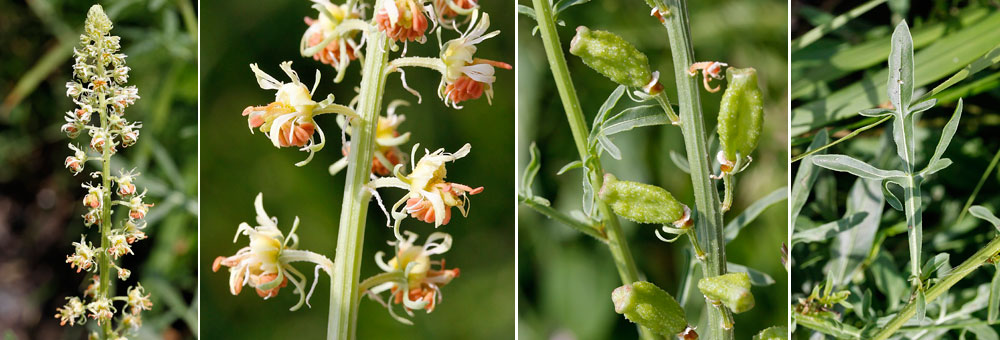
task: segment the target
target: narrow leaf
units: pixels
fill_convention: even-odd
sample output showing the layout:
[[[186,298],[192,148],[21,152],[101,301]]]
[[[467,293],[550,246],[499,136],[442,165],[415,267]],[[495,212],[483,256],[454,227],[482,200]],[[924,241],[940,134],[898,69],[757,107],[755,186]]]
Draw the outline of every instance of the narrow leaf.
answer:
[[[621,151],[607,136],[599,134],[597,138],[598,141],[604,150],[607,151],[610,156],[617,160],[621,160]]]
[[[928,164],[928,167],[923,170],[920,174],[921,177],[926,177],[934,174],[948,167],[953,163],[950,159],[946,158],[942,158],[935,161],[935,162]]]
[[[625,85],[620,85],[612,92],[599,109],[595,116],[588,139],[588,146],[593,147],[598,141],[598,137],[602,130],[603,125],[608,116],[608,114],[618,102],[627,89]]]
[[[671,150],[669,153],[670,158],[675,165],[682,171],[686,173],[690,174],[690,170],[688,162],[686,158],[675,151]]]
[[[934,272],[948,264],[950,257],[949,253],[940,253],[935,256],[926,262],[921,269],[922,276],[921,279],[923,281],[927,280],[932,274]]]
[[[799,215],[807,200],[818,177],[820,169],[816,169],[811,156],[806,156],[800,164],[793,183],[791,193],[789,223],[794,227],[791,229],[795,230],[794,226]],[[828,133],[826,129],[821,129],[816,135],[806,152],[822,147],[828,143]],[[824,153],[827,151],[823,150],[818,153]]]
[[[592,127],[593,130],[599,130],[604,121],[607,116],[608,112],[612,110],[627,89],[627,87],[623,85],[619,85],[609,96],[602,105],[596,115]]]
[[[787,187],[781,187],[753,203],[748,207],[738,216],[726,225],[724,232],[726,243],[728,243],[737,237],[742,229],[751,223],[755,219],[765,210],[776,203],[784,201],[787,197]]]
[[[659,105],[646,105],[628,108],[622,111],[618,114],[603,123],[601,134],[608,136],[618,133],[631,130],[638,127],[661,125],[669,124],[670,120]]]
[[[888,96],[893,106],[900,112],[904,112],[909,106],[913,93],[913,43],[907,23],[903,20],[896,27],[892,35],[891,42],[891,49],[888,61],[889,66],[888,91]]]
[[[728,272],[743,272],[747,273],[750,279],[751,285],[758,286],[768,286],[775,283],[774,279],[765,273],[759,271],[745,266],[729,262],[727,262]]]
[[[579,160],[575,160],[563,166],[557,173],[557,175],[561,175],[567,172],[568,171],[579,168],[582,168],[583,163]]]
[[[517,6],[517,10],[519,14],[527,16],[533,20],[537,20],[537,18],[533,8],[523,5],[518,4]]]
[[[870,179],[879,180],[889,178],[902,177],[906,175],[902,172],[897,170],[883,170],[846,155],[815,155],[812,162],[817,165],[831,170],[838,171],[847,172],[866,179]]]
[[[866,217],[855,227],[837,235],[830,247],[831,260],[828,264],[828,273],[833,279],[835,285],[839,287],[849,283],[854,274],[860,267],[871,251],[883,212],[884,202],[879,181],[857,179],[848,194],[847,205],[847,214],[854,214],[863,213]]]
[[[908,110],[909,114],[913,114],[925,111],[931,108],[936,105],[938,99],[931,99],[912,105]]]
[[[988,209],[980,205],[976,205],[969,208],[969,213],[973,216],[984,220],[992,224],[996,228],[1000,231],[1000,218],[998,218]]]
[[[916,299],[916,312],[913,318],[918,324],[922,323],[926,315],[926,301],[923,290],[917,292]]]
[[[582,182],[583,192],[582,203],[582,207],[584,212],[588,217],[593,215],[593,208],[595,201],[595,191],[590,180],[591,171],[588,167],[584,165],[583,167]]]
[[[960,121],[963,108],[963,102],[960,98],[952,116],[942,131],[941,137],[936,147],[933,155],[928,163],[928,169],[932,166],[941,158],[948,147],[956,132]],[[926,168],[923,172],[927,172]]]
[[[883,117],[892,114],[894,110],[883,108],[873,108],[871,109],[867,109],[859,111],[859,115],[870,117]]]
[[[889,185],[891,184],[895,184],[899,186],[903,185],[890,179],[882,179],[882,189],[885,200],[889,203],[891,207],[899,211],[903,211],[904,209],[901,202],[898,197],[891,189]]]
[[[554,12],[556,15],[572,6],[583,4],[588,2],[591,0],[562,0],[557,2],[555,6],[555,10]]]
[[[813,228],[800,231],[793,233],[791,241],[793,245],[797,243],[804,243],[819,242],[831,239],[840,233],[851,229],[861,223],[867,215],[867,213],[856,213],[845,217],[836,221],[830,222]]]
[[[531,158],[522,175],[521,190],[529,197],[533,196],[531,187],[536,176],[540,168],[540,157],[539,155],[540,151],[535,142],[532,142],[529,149],[529,153]]]

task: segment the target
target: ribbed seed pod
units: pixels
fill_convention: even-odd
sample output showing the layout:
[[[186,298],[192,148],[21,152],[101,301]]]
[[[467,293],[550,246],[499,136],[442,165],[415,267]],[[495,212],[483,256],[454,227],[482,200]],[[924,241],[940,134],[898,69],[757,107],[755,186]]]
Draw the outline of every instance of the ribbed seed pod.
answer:
[[[610,205],[615,214],[633,221],[639,223],[668,225],[683,218],[685,205],[676,200],[668,191],[657,186],[629,181],[620,181],[614,176],[610,174],[605,174],[603,186],[599,192],[599,197]]]
[[[571,40],[570,53],[579,57],[586,65],[619,84],[635,88],[644,88],[649,94],[655,94],[662,90],[662,86],[655,80],[646,56],[630,43],[614,33],[599,30],[593,31],[581,25],[577,30],[576,36]]]
[[[656,333],[664,335],[676,335],[686,330],[688,326],[682,307],[671,295],[650,282],[639,281],[631,284],[624,285],[615,289],[612,293],[612,299],[617,313],[622,314],[630,321],[647,328]]]
[[[728,161],[737,162],[736,156],[738,152],[743,158],[752,153],[757,146],[762,129],[763,117],[763,109],[762,96],[758,83],[757,74],[755,68],[727,68],[728,85],[721,101],[718,119],[718,132],[721,148]]]
[[[710,300],[720,302],[734,313],[741,313],[749,310],[753,308],[755,304],[754,298],[750,290],[750,281],[747,273],[741,272],[724,274],[719,276],[702,278],[698,283],[699,290]]]

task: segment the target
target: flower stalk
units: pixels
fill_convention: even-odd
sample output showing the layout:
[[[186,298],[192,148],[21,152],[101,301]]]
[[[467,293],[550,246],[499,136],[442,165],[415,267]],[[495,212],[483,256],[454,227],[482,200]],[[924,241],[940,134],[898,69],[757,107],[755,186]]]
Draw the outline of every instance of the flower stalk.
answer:
[[[706,252],[706,260],[702,262],[705,277],[719,276],[727,272],[726,263],[723,215],[717,190],[710,176],[712,172],[710,157],[700,99],[698,79],[689,75],[688,71],[694,60],[686,1],[682,0],[647,0],[647,2],[661,18],[661,21],[666,28],[674,67],[675,80],[678,91],[678,102],[680,109],[680,125],[683,135],[696,205],[694,213],[695,229]],[[708,308],[709,321],[705,338],[710,339],[733,339],[733,329],[722,326],[732,324],[732,315],[728,308]]]
[[[579,100],[569,72],[562,46],[557,33],[551,6],[548,0],[532,0],[533,5],[548,61],[569,123],[576,147],[581,159],[589,159],[589,154],[587,141],[589,133]],[[601,216],[606,236],[607,244],[617,267],[622,283],[627,285],[639,280],[639,275],[633,258],[617,218],[605,202],[598,200],[596,204]],[[584,172],[584,176],[588,176],[593,188],[603,188],[603,169],[599,159],[591,159],[589,163],[591,167],[590,171]],[[640,326],[640,338],[645,339],[654,339],[658,337],[647,328]]]

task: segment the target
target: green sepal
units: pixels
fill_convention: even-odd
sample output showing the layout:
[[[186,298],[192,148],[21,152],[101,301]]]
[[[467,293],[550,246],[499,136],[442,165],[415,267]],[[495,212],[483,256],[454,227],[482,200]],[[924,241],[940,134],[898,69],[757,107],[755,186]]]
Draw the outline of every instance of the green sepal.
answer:
[[[763,115],[763,97],[759,88],[756,70],[752,68],[739,69],[735,68],[727,68],[728,85],[721,101],[717,127],[721,149],[728,160],[734,162],[738,161],[736,157],[737,153],[743,157],[750,155],[756,148],[762,131]]]
[[[579,57],[586,65],[619,84],[635,88],[641,88],[647,86],[651,81],[653,77],[646,55],[641,52],[631,44],[616,34],[607,31],[591,30],[584,26],[580,26],[570,45],[570,53]]]
[[[620,181],[614,176],[606,173],[603,185],[598,194],[601,200],[609,204],[615,214],[638,223],[668,225],[682,219],[685,214],[685,205],[676,200],[668,191],[658,186],[628,181]]]
[[[741,313],[749,310],[753,308],[755,304],[754,298],[750,290],[751,284],[748,274],[743,272],[723,274],[719,276],[702,278],[698,283],[699,290],[705,295],[708,300],[720,302],[734,313]]]
[[[612,299],[617,313],[622,314],[630,321],[645,327],[658,334],[669,336],[677,334],[687,329],[688,325],[683,309],[677,301],[668,293],[650,282],[640,281],[625,285],[615,289],[612,293]]]

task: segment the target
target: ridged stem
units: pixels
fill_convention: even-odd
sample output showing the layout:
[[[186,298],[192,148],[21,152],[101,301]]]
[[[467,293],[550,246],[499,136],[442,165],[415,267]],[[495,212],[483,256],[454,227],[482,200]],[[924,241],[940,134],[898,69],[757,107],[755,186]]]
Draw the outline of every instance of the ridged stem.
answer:
[[[656,8],[663,18],[662,23],[666,27],[672,57],[680,111],[681,128],[684,138],[696,206],[694,217],[697,232],[707,257],[703,263],[703,273],[708,277],[721,275],[727,272],[726,264],[723,216],[716,186],[710,177],[712,171],[706,131],[700,102],[699,85],[697,78],[688,75],[688,68],[695,61],[691,39],[686,0],[647,0],[648,4]],[[720,308],[708,308],[709,321],[705,338],[722,340],[733,339],[733,328],[723,326],[732,323],[732,315],[726,307]]]
[[[575,88],[572,81],[553,18],[551,5],[548,0],[532,0],[546,55],[551,70],[569,123],[576,147],[581,159],[586,159],[590,156],[587,144],[588,129]],[[616,265],[623,284],[629,284],[639,280],[638,271],[618,220],[607,204],[602,201],[598,200],[596,206],[600,213],[605,230],[608,246]],[[599,159],[594,159],[590,161],[592,169],[590,173],[585,172],[583,176],[589,176],[589,180],[593,188],[601,188],[603,184],[603,169]],[[654,339],[659,337],[644,327],[640,327],[640,338],[645,339]]]
[[[363,249],[364,231],[368,206],[371,196],[368,186],[375,146],[375,131],[382,104],[382,100],[387,72],[389,45],[389,40],[384,33],[373,28],[366,32],[368,43],[361,84],[357,112],[360,117],[351,121],[351,147],[349,152],[347,170],[331,287],[331,299],[327,339],[353,339],[355,335],[359,291],[358,287]]]
[[[105,135],[105,143],[102,153],[102,169],[101,173],[102,181],[101,214],[100,222],[101,240],[101,250],[99,268],[100,279],[97,300],[108,299],[109,291],[113,274],[111,270],[112,261],[107,250],[110,246],[109,238],[111,234],[111,208],[112,203],[111,196],[110,180],[111,172],[110,168],[111,158],[110,150],[113,142],[109,135]],[[105,132],[108,130],[109,121],[106,94],[100,90],[98,111],[101,119],[101,130]],[[108,320],[101,325],[103,339],[111,339],[112,333],[111,320]],[[96,59],[97,67],[97,73],[102,76],[106,75],[105,62],[104,57],[100,56]]]

